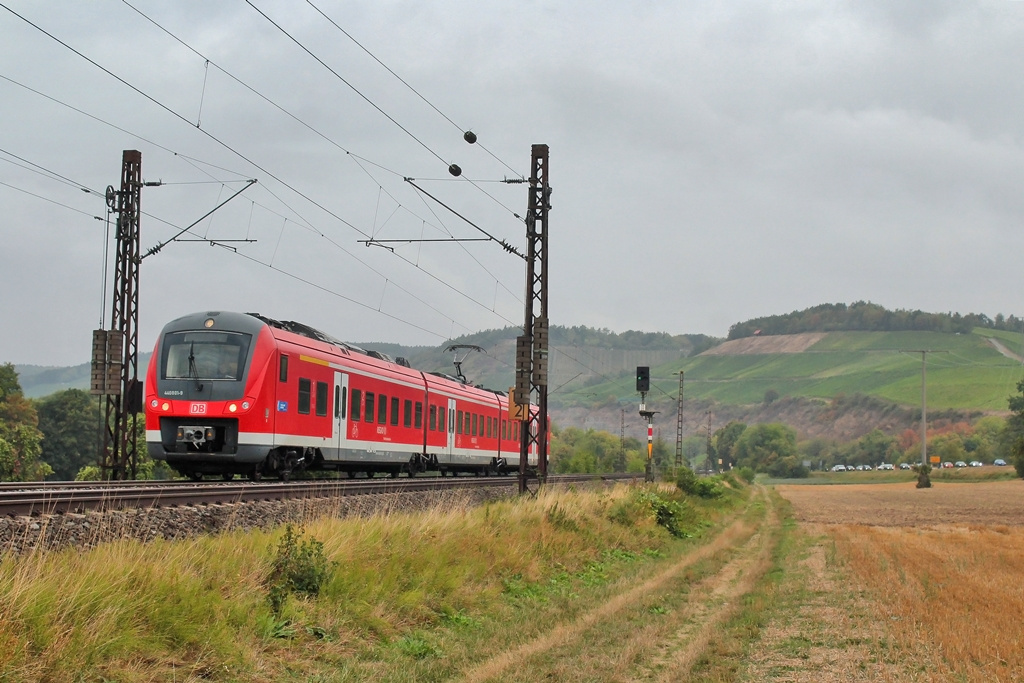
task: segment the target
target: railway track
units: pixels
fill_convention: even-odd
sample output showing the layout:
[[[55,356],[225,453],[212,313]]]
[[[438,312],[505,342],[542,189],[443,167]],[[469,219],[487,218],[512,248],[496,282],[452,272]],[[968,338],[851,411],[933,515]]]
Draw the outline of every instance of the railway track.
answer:
[[[405,493],[462,488],[485,488],[518,486],[518,477],[452,477],[380,478],[356,480],[314,480],[283,482],[194,482],[190,481],[60,482],[0,483],[0,516],[29,516],[123,509],[132,509],[277,500],[323,498],[390,493]],[[557,475],[547,477],[550,485],[565,485],[605,480],[631,480],[639,477],[631,474],[608,474],[604,475]]]

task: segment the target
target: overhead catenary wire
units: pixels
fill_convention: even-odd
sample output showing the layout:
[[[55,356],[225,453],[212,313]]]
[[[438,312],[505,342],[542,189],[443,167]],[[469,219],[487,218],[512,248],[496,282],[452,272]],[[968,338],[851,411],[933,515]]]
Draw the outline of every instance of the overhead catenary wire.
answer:
[[[193,126],[181,115],[141,90],[88,57],[65,42],[53,35],[25,17],[12,10],[7,5],[0,3],[0,7],[6,10],[49,38],[71,51],[105,73],[146,99],[150,101],[180,120],[189,124],[191,129]],[[252,165],[297,194],[341,221],[361,234],[366,234],[348,221],[343,219],[327,209],[307,195],[269,171],[229,145],[225,143],[207,131],[200,128],[199,130],[207,137],[248,163]],[[485,309],[495,313],[493,307],[490,307],[442,280],[425,269],[417,265],[416,268],[456,292]],[[164,146],[141,137],[136,135],[156,147],[167,151],[184,160],[199,163],[220,169],[227,170],[222,167],[213,165],[186,155],[175,152]],[[77,112],[108,125],[113,125],[74,107],[43,94],[40,91],[29,88],[32,92],[65,106],[69,107]],[[366,163],[370,163],[382,169],[380,165],[353,154],[351,156]],[[23,87],[27,87],[11,79],[6,79],[14,84]],[[132,133],[116,126],[112,127],[130,134]],[[507,322],[512,323],[508,318],[499,315],[499,317]],[[170,223],[152,216],[150,216],[170,225]],[[281,202],[286,206],[288,206],[286,202]],[[266,185],[261,185],[265,190]],[[408,210],[403,204],[403,209]],[[500,280],[495,278],[500,285]],[[322,232],[316,231],[322,236]],[[337,242],[331,242],[337,246]],[[455,323],[454,318],[451,322]],[[403,260],[409,261],[403,257]],[[222,246],[218,242],[218,246]],[[384,278],[383,274],[379,274]]]
[[[29,25],[76,54],[150,101],[192,127],[191,123],[181,115],[126,81],[66,43],[0,2],[0,7],[10,12]],[[365,237],[370,237],[365,232],[310,197],[287,182],[280,178],[207,131],[199,128],[200,132],[224,148],[269,176],[300,196]],[[465,297],[479,304],[476,300],[462,292],[458,292]],[[419,271],[429,274],[423,267],[416,266]],[[460,291],[445,283],[442,283],[456,291]],[[480,304],[485,310],[489,310],[486,305]],[[435,276],[431,275],[436,280],[443,282]],[[163,150],[168,148],[160,146]]]
[[[463,134],[467,141],[480,147],[499,163],[522,180],[524,175],[517,171],[479,142],[474,134],[471,139],[470,131],[460,126],[425,97],[415,88],[399,75],[337,23],[310,0],[306,0],[308,4],[331,24],[412,92],[438,114]]]
[[[204,55],[192,47],[144,13],[139,10],[126,0],[122,0],[122,2],[145,19],[182,45],[204,60],[204,65],[212,64],[219,70],[224,73],[244,87],[252,92],[273,106],[301,124],[305,127],[310,130],[342,151],[352,158],[360,169],[377,184],[379,188],[383,191],[399,206],[407,210],[409,209],[382,186],[363,166],[361,162],[369,163],[389,173],[402,177],[400,174],[363,157],[352,153],[348,150],[320,132],[265,96],[255,89],[234,76],[212,61]],[[363,236],[367,236],[365,232],[357,228],[356,226],[330,211],[310,198],[289,185],[289,184],[282,181],[273,174],[268,172],[271,177],[280,182],[290,189],[291,189],[301,196],[310,201],[315,205],[324,210],[329,214],[340,220],[344,224],[355,230]],[[133,135],[131,132],[108,123],[79,109],[70,106],[56,99],[9,79],[6,79],[19,86],[24,87],[37,94],[51,100],[68,107],[93,119],[111,126],[120,131]],[[46,32],[42,32],[73,51],[100,68],[116,78],[116,76],[83,55]],[[161,145],[154,143],[136,135],[136,137],[150,143],[159,148],[186,159],[192,158],[178,153],[170,149]],[[253,162],[231,148],[226,146],[206,131],[200,130],[205,134],[224,146],[231,151],[244,160],[253,163]],[[493,278],[507,291],[511,292],[498,278],[488,271],[488,275]],[[220,167],[211,165],[212,167],[229,172],[236,173]],[[180,120],[186,120],[182,116],[174,113]],[[262,171],[267,172],[267,171],[258,165],[253,164]],[[126,83],[142,95],[141,91]],[[287,205],[282,200],[278,196],[278,200]],[[475,261],[482,266],[476,258]],[[419,269],[423,272],[427,272],[421,268]],[[518,219],[518,215],[513,213]],[[169,108],[163,107],[169,111]],[[198,163],[207,163],[201,161]],[[484,193],[489,196],[489,193]],[[118,80],[124,81],[118,78]],[[414,214],[414,212],[409,212]]]
[[[25,159],[6,150],[0,149],[1,152],[17,159],[27,165],[14,164],[21,167],[50,179],[100,197],[104,197],[104,193],[91,189],[80,183],[57,172]],[[147,256],[158,251],[169,242],[174,240],[186,233],[193,234],[191,228],[208,215],[209,213],[188,227],[182,229],[172,223],[152,214],[142,211],[142,215],[179,230],[177,234],[169,240],[167,240],[158,247],[151,249]],[[403,286],[391,281],[391,285],[408,295],[418,302],[454,324],[457,324],[464,329],[468,330],[469,328],[463,324],[456,321],[450,316],[416,295]],[[324,235],[311,226],[306,226],[299,222],[291,221],[304,228],[309,230],[322,237],[358,262],[370,269],[375,274],[387,280],[388,278],[382,273],[374,269],[340,245]],[[43,200],[60,205],[77,212],[91,217],[97,220],[104,220],[103,218],[95,216],[48,198],[27,191],[5,183],[0,183],[1,184],[12,188]],[[202,242],[208,242],[212,245],[219,246],[226,246],[222,240],[200,238]],[[321,290],[337,294],[328,288],[316,285]],[[279,272],[291,276],[292,274],[279,268],[273,268]],[[307,283],[306,279],[297,276],[293,276],[296,280]],[[280,215],[266,207],[260,206],[276,215]],[[396,316],[385,314],[397,320],[403,320]],[[9,163],[14,163],[7,159],[0,159]],[[247,187],[256,181],[248,181]],[[258,259],[248,258],[259,263]],[[472,302],[480,303],[469,297]],[[288,218],[282,216],[287,223]],[[486,309],[486,305],[480,304],[480,305]],[[371,306],[364,305],[373,310]],[[272,267],[273,258],[270,265]],[[237,251],[232,248],[231,251]]]
[[[393,123],[428,152],[451,169],[452,165],[389,114],[352,84],[311,50],[253,3],[252,0],[245,0],[246,3],[300,48],[342,82],[380,113]],[[460,175],[453,171],[452,175]]]

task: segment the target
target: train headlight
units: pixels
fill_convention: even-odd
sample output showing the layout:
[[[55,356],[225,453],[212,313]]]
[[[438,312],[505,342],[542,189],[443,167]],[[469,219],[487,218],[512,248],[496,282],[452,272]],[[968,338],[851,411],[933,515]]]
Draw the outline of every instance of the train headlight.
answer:
[[[242,408],[243,410],[247,410],[249,409],[251,404],[247,401],[244,401],[242,404]]]
[[[228,405],[228,410],[231,414],[236,412],[238,408],[236,404],[232,403]]]
[[[159,403],[157,399],[153,399],[150,404],[151,408],[155,409],[158,407]]]
[[[164,402],[161,407],[163,411],[167,411],[171,408],[169,402]]]

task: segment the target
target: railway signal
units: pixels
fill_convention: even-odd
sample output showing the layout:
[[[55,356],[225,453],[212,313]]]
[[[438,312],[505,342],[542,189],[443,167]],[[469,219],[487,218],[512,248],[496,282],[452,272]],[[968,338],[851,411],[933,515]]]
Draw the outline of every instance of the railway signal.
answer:
[[[654,480],[653,471],[653,417],[659,411],[648,411],[646,408],[646,394],[650,388],[650,370],[649,366],[637,366],[636,371],[636,386],[637,390],[641,395],[639,414],[647,420],[648,424],[648,450],[645,468],[645,480],[649,482]]]

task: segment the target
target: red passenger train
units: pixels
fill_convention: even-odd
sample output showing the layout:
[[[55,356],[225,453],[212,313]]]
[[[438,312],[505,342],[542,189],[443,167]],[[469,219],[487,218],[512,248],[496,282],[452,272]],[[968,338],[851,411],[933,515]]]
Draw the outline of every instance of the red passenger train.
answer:
[[[237,473],[255,479],[271,474],[285,479],[298,470],[335,470],[349,474],[417,472],[500,474],[519,469],[522,422],[509,420],[507,396],[502,392],[475,387],[450,376],[414,370],[404,361],[352,346],[299,323],[273,320],[254,313],[208,312],[188,315],[166,324],[157,342],[146,380],[146,436],[149,455],[192,479],[218,474],[228,480]],[[527,464],[536,465],[537,453],[533,445]]]

